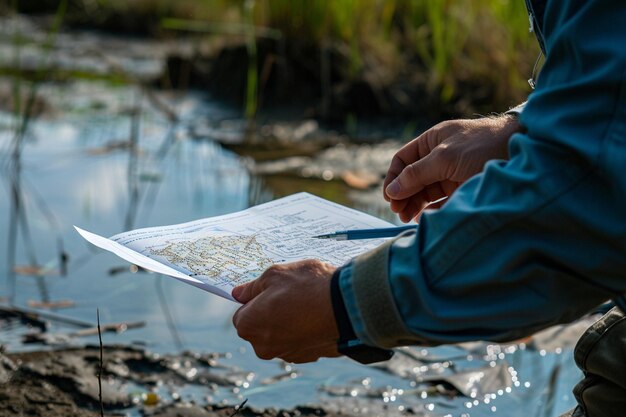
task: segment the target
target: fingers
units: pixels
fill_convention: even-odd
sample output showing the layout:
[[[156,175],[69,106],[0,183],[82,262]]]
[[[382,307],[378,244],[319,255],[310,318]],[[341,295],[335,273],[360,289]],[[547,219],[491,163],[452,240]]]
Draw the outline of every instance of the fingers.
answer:
[[[297,364],[314,362],[323,357],[337,357],[341,356],[337,349],[338,349],[337,342],[333,340],[327,341],[306,348],[284,352],[275,356],[288,362]]]
[[[408,198],[401,200],[390,200],[390,207],[392,211],[399,214],[402,221],[408,222],[412,219],[427,206],[434,202],[450,195],[447,191],[452,189],[444,182],[427,185],[422,191]]]
[[[265,359],[287,355],[286,359],[301,362],[314,360],[318,357],[333,354],[327,346],[317,346],[321,343],[329,343],[333,347],[338,337],[338,331],[335,324],[329,290],[331,277],[336,267],[316,260],[306,260],[289,264],[275,265],[267,269],[257,280],[238,287],[233,292],[233,296],[245,304],[233,315],[233,323],[240,338],[250,342],[259,357]],[[303,351],[316,346],[309,354]]]
[[[389,184],[401,174],[406,167],[427,156],[434,149],[441,139],[441,129],[442,124],[439,124],[426,131],[402,147],[394,156],[392,160],[383,184],[383,195],[386,201],[390,201],[394,198],[389,196],[386,191]]]
[[[231,295],[240,303],[245,304],[263,292],[269,284],[272,276],[279,272],[280,265],[272,265],[259,276],[259,278],[233,288]]]
[[[420,213],[426,205],[421,202],[417,202],[414,200],[410,200],[406,207],[402,212],[398,213],[401,221],[405,223],[408,223]]]
[[[405,167],[402,171],[385,189],[385,194],[390,198],[396,200],[404,199],[420,192],[427,186],[447,179],[446,174],[448,171],[448,167],[440,161],[436,154],[431,154]]]
[[[269,360],[278,358],[290,363],[305,363],[314,362],[323,357],[336,357],[341,356],[337,349],[337,342],[334,340],[326,340],[309,346],[293,349],[289,346],[281,346],[274,343],[251,343],[255,353],[260,359]]]
[[[445,198],[438,201],[432,203],[427,206],[422,210],[415,216],[414,217],[415,221],[418,222],[421,220],[421,216],[427,211],[431,211],[440,209],[442,207],[447,203],[448,200],[449,199]]]
[[[262,305],[262,296],[252,300],[238,309],[234,314],[232,320],[233,325],[235,328],[239,337],[252,343],[254,341],[258,342],[261,341],[263,345],[268,345],[270,342],[269,333],[263,332],[259,323],[263,323],[267,318],[267,311],[258,308],[259,299]]]
[[[448,180],[446,181],[442,181],[441,184],[441,188],[445,197],[450,197],[456,190],[456,189],[460,187],[461,183],[462,182],[450,181],[452,180]],[[437,200],[433,200],[431,201],[435,201]]]
[[[409,203],[410,199],[404,199],[402,200],[390,200],[390,206],[391,210],[395,213],[399,213],[404,211]],[[417,196],[413,196],[412,199],[419,197]]]
[[[403,222],[407,222],[414,220],[419,223],[421,216],[425,210],[437,210],[442,207],[447,203],[448,199],[456,190],[460,185],[460,183],[449,181],[443,181],[427,187],[420,195],[427,195],[427,198],[421,197],[419,199],[415,198],[404,200],[406,203],[402,211],[397,212],[400,218]]]
[[[260,278],[238,286],[233,289],[231,294],[239,303],[245,304],[251,300],[256,296],[262,291],[261,286],[259,282]]]
[[[234,327],[237,328],[240,321],[240,315],[243,314],[243,309],[245,308],[245,304],[244,306],[241,306],[234,314],[232,318],[232,322]]]
[[[394,156],[392,160],[385,179],[383,185],[383,196],[388,203],[391,199],[386,192],[387,187],[403,170],[407,165],[401,155],[401,150]]]

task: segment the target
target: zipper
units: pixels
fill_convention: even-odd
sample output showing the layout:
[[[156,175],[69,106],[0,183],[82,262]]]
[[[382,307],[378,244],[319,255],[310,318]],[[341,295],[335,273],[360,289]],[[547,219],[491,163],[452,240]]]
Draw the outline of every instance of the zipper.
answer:
[[[534,32],[539,43],[542,52],[545,56],[545,48],[543,34],[541,33],[541,29],[538,24],[532,3],[532,0],[527,0],[525,1],[529,16],[529,22],[530,26],[529,28],[530,32]]]
[[[545,54],[545,48],[543,36],[541,32],[541,29],[538,24],[532,3],[532,0],[527,0],[525,1],[529,17],[529,32],[534,33],[538,41],[541,50],[539,55],[534,65],[531,77],[528,81],[529,84],[533,90],[535,89],[537,76],[537,72],[541,59]]]

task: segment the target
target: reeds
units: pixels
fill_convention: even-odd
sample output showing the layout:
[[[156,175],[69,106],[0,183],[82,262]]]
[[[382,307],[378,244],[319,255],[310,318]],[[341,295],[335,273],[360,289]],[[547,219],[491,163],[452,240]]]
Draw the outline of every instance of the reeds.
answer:
[[[281,30],[287,38],[298,37],[319,44],[325,41],[344,42],[350,49],[351,73],[355,75],[362,69],[365,55],[371,54],[381,65],[398,66],[417,60],[430,89],[439,91],[444,102],[453,99],[462,85],[472,85],[495,92],[497,102],[514,102],[524,97],[528,90],[527,79],[538,50],[534,37],[528,30],[528,19],[523,2],[512,0],[323,0],[316,1],[297,0],[258,0],[255,23]]]
[[[33,111],[39,85],[45,80],[45,62],[53,45],[67,7],[67,0],[61,0],[57,8],[52,26],[43,45],[44,55],[34,78],[27,87],[28,91],[24,94],[25,87],[21,78],[16,76],[13,82],[12,98],[13,106],[13,126],[12,131],[13,137],[9,145],[8,152],[4,154],[4,144],[0,144],[0,157],[4,157],[0,170],[9,181],[11,201],[10,210],[10,220],[7,247],[7,281],[9,289],[9,304],[14,304],[16,292],[16,278],[15,267],[17,250],[18,232],[21,227],[24,243],[28,249],[30,265],[37,267],[37,262],[23,195],[21,173],[21,155],[28,129],[33,116]],[[21,61],[21,49],[23,40],[20,32],[16,27],[13,38],[15,68],[19,70]],[[37,276],[37,283],[43,301],[48,301],[48,293],[43,276]],[[62,240],[58,239],[61,256],[65,253],[62,248]],[[14,11],[17,7],[17,0],[13,0],[11,5]],[[48,215],[47,207],[38,201],[44,212]]]
[[[94,26],[107,19],[111,21],[122,20],[136,23],[136,27],[146,26],[144,32],[153,32],[156,25],[161,31],[174,27],[198,32],[198,23],[206,25],[199,30],[211,34],[240,36],[249,53],[249,71],[245,102],[248,117],[255,113],[259,84],[258,72],[252,71],[257,52],[251,35],[259,37],[259,29],[280,33],[286,40],[295,39],[315,45],[322,51],[326,45],[340,45],[350,64],[345,68],[346,76],[357,78],[374,63],[391,78],[419,77],[430,93],[445,103],[462,100],[471,91],[469,100],[475,102],[489,100],[495,109],[514,104],[529,93],[527,82],[539,49],[533,35],[528,30],[528,19],[523,2],[516,0],[210,0],[96,0],[71,0],[71,4],[85,6],[72,8],[90,14],[82,17],[82,22],[93,18]]]

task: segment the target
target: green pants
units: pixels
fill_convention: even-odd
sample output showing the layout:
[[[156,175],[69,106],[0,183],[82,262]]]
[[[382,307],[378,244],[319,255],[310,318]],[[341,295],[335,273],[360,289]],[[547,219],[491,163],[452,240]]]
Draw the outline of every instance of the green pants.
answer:
[[[584,379],[574,387],[573,391],[579,406],[560,417],[621,417],[626,416],[626,316],[619,308],[613,308],[585,332],[578,342],[574,351],[574,357],[577,364],[584,372]]]

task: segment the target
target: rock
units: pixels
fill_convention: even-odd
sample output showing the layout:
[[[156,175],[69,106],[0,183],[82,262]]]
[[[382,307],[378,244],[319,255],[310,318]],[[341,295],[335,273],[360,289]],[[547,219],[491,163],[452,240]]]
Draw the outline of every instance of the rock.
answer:
[[[190,127],[190,137],[197,139],[209,139],[242,156],[250,157],[258,161],[265,161],[297,156],[311,156],[324,149],[346,141],[345,137],[334,132],[321,129],[316,121],[310,120],[270,123],[259,126],[241,119],[225,120],[216,123],[210,123],[206,121],[200,121]]]
[[[4,384],[8,382],[11,378],[13,374],[19,367],[10,359],[4,355],[5,354],[0,353],[0,384]]]
[[[324,180],[342,180],[349,186],[356,189],[366,189],[381,184],[386,174],[391,159],[400,147],[401,143],[394,141],[388,141],[373,145],[339,144],[324,150],[311,157],[293,157],[270,161],[251,164],[250,168],[253,173],[259,175],[293,175],[305,178],[312,178]]]

